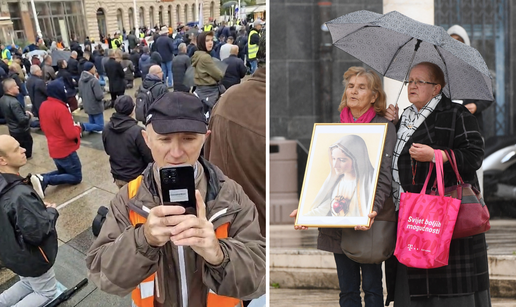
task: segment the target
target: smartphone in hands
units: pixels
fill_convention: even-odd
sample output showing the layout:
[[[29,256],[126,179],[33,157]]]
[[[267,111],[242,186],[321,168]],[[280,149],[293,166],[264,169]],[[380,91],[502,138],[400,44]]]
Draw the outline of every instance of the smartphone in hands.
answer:
[[[185,214],[190,214],[197,215],[196,209],[195,186],[194,168],[189,165],[176,166],[164,167],[160,169],[160,180],[163,199],[163,205],[176,205],[183,206],[186,210]]]

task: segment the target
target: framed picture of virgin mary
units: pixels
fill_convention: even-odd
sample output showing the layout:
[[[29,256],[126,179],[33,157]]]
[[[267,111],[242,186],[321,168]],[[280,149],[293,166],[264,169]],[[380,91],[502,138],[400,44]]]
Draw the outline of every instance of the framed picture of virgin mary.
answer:
[[[370,221],[368,215],[372,211],[383,151],[387,130],[387,124],[368,124],[315,124],[314,127],[298,210],[297,218],[295,224],[310,227],[330,227],[341,228],[354,227],[358,225],[369,226]]]

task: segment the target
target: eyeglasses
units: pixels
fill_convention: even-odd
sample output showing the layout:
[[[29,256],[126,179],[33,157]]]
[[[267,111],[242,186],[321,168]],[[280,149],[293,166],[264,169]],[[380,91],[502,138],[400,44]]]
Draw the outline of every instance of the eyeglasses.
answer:
[[[419,80],[413,80],[411,81],[405,81],[403,82],[405,86],[406,85],[413,84],[417,86],[428,84],[435,85],[437,85],[437,83],[428,82]]]

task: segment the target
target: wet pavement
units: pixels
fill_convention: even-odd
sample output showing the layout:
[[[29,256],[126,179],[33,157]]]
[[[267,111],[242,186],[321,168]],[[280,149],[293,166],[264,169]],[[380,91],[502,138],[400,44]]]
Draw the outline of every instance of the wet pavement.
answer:
[[[338,299],[339,299],[339,290],[320,290],[298,289],[281,289],[270,288],[270,302],[269,306],[278,307],[289,307],[293,306],[300,307],[339,307]],[[492,298],[492,307],[516,307],[516,299]],[[389,306],[393,307],[393,302]]]
[[[91,231],[91,223],[96,214],[99,207],[103,205],[107,206],[118,191],[117,187],[113,182],[108,159],[103,147],[101,134],[91,133],[85,133],[81,141],[81,146],[78,152],[82,166],[83,182],[74,186],[67,185],[55,186],[49,186],[46,190],[45,201],[57,204],[60,215],[57,222],[57,229],[59,241],[59,250],[54,268],[58,281],[67,288],[72,287],[88,275],[85,263],[85,255],[91,244],[95,239]],[[102,292],[95,287],[93,283],[89,283],[66,302],[60,305],[64,307],[75,306],[83,307],[110,306],[131,306],[130,295],[122,298]],[[56,169],[53,160],[49,157],[46,139],[41,130],[32,129],[32,136],[34,140],[33,151],[33,157],[21,170],[21,175],[25,176],[29,173],[44,173]],[[1,269],[0,274],[0,293],[18,281],[18,277],[7,269]],[[75,121],[88,122],[88,116],[82,110],[73,114]],[[127,95],[134,97],[135,90],[141,83],[140,79],[136,79],[134,88],[126,91]],[[104,110],[104,122],[108,122],[114,109]],[[9,134],[6,125],[0,125],[0,134]],[[106,92],[105,99],[110,99],[110,95]]]
[[[270,306],[338,306],[339,293],[338,288],[338,281],[333,254],[316,250],[318,230],[314,228],[302,231],[295,231],[292,225],[271,225],[269,229],[270,243],[270,282],[272,287],[269,294]],[[516,219],[492,219],[491,228],[486,234],[490,271],[491,295],[495,296],[492,300],[492,306],[506,307],[510,306],[516,307]]]

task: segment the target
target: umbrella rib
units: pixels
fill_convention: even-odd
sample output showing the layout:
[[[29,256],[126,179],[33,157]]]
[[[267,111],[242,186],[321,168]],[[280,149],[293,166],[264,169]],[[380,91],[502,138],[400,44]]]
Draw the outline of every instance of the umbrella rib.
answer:
[[[383,71],[383,75],[386,75],[387,71],[389,70],[391,66],[394,62],[394,61],[401,50],[406,45],[415,38],[413,37],[411,37],[411,38],[398,48],[396,52],[393,57],[392,57],[390,62],[388,66],[384,72]]]
[[[436,45],[433,45],[435,50],[436,50],[442,60],[445,67],[446,73],[446,77],[448,81],[448,85],[450,93],[449,92],[450,97],[448,98],[452,99],[451,85],[449,84],[451,83],[450,80],[449,76],[446,62],[440,51],[437,47]]]
[[[362,27],[361,27],[354,31],[340,38],[336,41],[334,41],[336,42],[332,44],[335,45],[340,41],[345,38],[346,38],[355,33],[359,31],[365,29],[363,28],[374,27],[378,27],[380,26],[366,25]],[[330,32],[331,34],[331,31]]]

